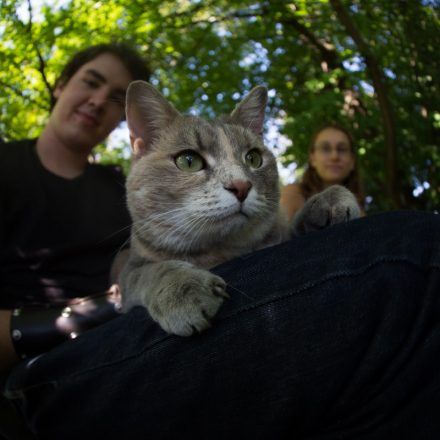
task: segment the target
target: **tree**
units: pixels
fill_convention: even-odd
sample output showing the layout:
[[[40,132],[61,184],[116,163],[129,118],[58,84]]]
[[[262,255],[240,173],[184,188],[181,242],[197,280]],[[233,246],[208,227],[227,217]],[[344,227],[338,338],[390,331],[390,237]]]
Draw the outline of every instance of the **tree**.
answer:
[[[316,126],[329,120],[341,123],[351,130],[357,142],[366,189],[369,199],[368,211],[403,207],[430,210],[440,210],[440,154],[439,150],[440,112],[439,58],[437,52],[440,46],[439,3],[426,0],[298,0],[294,1],[278,0],[249,1],[227,0],[145,0],[93,2],[86,0],[54,1],[38,10],[28,1],[2,1],[0,25],[0,57],[2,68],[0,72],[0,133],[7,139],[38,135],[46,117],[50,102],[50,92],[57,73],[68,57],[79,48],[94,42],[122,39],[134,45],[146,54],[155,73],[152,81],[178,108],[209,116],[230,110],[253,85],[266,84],[272,93],[268,121],[276,121],[282,134],[291,140],[291,144],[279,157],[284,164],[297,163],[298,176],[307,159],[308,140]],[[122,148],[104,154],[104,149],[99,150],[103,160],[124,160]]]

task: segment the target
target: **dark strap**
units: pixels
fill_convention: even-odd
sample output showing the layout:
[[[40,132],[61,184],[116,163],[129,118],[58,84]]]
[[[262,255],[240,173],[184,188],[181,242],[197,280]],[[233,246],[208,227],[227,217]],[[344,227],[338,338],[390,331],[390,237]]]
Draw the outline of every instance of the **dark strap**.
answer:
[[[108,293],[78,299],[66,306],[59,306],[37,307],[33,306],[17,308],[12,311],[10,332],[14,347],[17,354],[22,359],[44,353],[65,341],[76,337],[85,331],[104,323],[118,316],[121,308],[119,302],[115,302],[114,296]]]

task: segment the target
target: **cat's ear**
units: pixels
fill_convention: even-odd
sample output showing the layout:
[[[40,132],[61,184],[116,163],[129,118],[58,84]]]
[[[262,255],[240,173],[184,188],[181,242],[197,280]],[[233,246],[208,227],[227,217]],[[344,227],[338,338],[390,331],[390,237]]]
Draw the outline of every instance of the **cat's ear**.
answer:
[[[231,114],[231,117],[234,122],[239,124],[252,131],[258,135],[262,135],[265,110],[268,98],[267,89],[263,86],[257,86],[251,90],[247,96],[242,100]]]
[[[170,125],[176,117],[181,115],[156,89],[147,82],[138,80],[130,83],[126,93],[126,119],[130,134],[130,140],[135,158],[148,152],[154,141],[158,138],[160,131]],[[140,138],[143,142],[134,141]]]

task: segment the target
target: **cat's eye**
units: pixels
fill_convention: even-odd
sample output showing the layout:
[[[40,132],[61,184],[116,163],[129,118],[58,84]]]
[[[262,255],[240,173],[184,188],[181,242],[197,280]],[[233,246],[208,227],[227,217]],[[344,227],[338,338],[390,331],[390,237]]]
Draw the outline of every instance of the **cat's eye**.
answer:
[[[261,152],[257,149],[253,149],[246,153],[245,160],[246,165],[250,167],[255,169],[261,167],[263,161]]]
[[[204,168],[204,161],[202,157],[197,153],[191,150],[187,150],[178,154],[175,158],[175,163],[178,168],[183,171],[188,172],[195,172],[199,171]]]

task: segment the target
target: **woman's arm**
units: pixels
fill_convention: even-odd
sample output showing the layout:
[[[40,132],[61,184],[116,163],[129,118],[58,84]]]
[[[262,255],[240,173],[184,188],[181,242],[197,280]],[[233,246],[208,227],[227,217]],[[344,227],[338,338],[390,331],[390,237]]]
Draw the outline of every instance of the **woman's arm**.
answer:
[[[291,220],[298,210],[304,205],[305,201],[298,184],[288,184],[281,189],[281,193],[280,202],[282,208],[287,214],[289,220]]]

